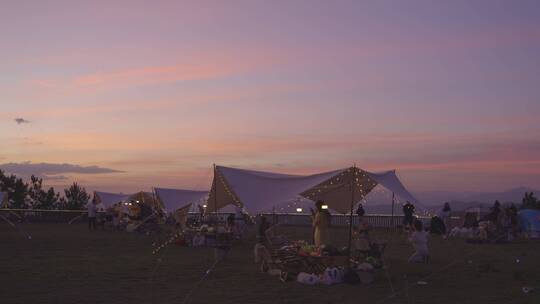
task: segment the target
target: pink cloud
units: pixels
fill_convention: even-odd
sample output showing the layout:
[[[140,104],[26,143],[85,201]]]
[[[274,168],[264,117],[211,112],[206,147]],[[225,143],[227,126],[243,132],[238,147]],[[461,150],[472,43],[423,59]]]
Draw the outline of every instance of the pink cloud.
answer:
[[[70,80],[74,86],[87,87],[104,87],[133,86],[159,84],[182,81],[191,80],[209,79],[229,74],[234,70],[230,67],[225,65],[221,66],[205,65],[178,65],[176,66],[154,66],[139,68],[111,71],[86,75],[76,77]]]

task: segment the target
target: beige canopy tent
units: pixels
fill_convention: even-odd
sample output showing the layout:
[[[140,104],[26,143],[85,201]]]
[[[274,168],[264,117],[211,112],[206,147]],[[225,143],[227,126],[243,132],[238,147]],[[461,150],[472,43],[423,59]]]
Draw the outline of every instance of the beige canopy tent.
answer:
[[[377,186],[377,182],[365,171],[356,167],[352,167],[342,171],[321,183],[301,193],[300,195],[313,201],[322,200],[331,209],[340,213],[349,213],[353,205],[362,200],[371,190]]]
[[[128,201],[136,202],[138,203],[147,205],[153,208],[159,209],[161,207],[160,206],[156,198],[153,193],[141,191],[136,193],[129,196],[127,200]]]
[[[329,179],[318,185],[301,193],[302,196],[313,201],[322,200],[329,206],[329,208],[343,214],[351,212],[351,208],[363,199],[378,185],[385,187],[399,197],[414,204],[418,203],[417,199],[406,189],[398,178],[394,170],[377,173],[368,172],[357,167],[353,166],[342,171]]]

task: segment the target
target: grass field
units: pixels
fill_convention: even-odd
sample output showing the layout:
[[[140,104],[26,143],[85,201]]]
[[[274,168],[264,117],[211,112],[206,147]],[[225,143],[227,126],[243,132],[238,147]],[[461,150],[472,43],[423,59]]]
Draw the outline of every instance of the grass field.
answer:
[[[403,233],[376,231],[377,237],[389,242],[386,254],[388,277],[383,270],[377,273],[375,282],[370,285],[305,286],[295,282],[281,283],[278,278],[260,273],[253,261],[254,236],[235,245],[225,260],[219,263],[206,280],[199,282],[205,272],[214,263],[214,253],[212,249],[169,246],[159,258],[151,254],[155,237],[121,232],[87,231],[85,225],[49,224],[21,224],[22,231],[31,235],[32,240],[5,223],[0,223],[0,303],[182,303],[190,290],[194,290],[186,303],[466,303],[540,303],[540,292],[525,294],[521,290],[523,286],[540,286],[540,242],[497,245],[470,245],[461,240],[444,240],[433,237],[430,244],[432,262],[428,265],[410,265],[406,261],[412,250]],[[309,229],[289,227],[285,231],[290,237],[308,239]],[[345,242],[347,230],[337,229],[331,232],[336,242]],[[389,278],[396,293],[393,298]],[[426,281],[427,285],[415,284],[420,280]]]

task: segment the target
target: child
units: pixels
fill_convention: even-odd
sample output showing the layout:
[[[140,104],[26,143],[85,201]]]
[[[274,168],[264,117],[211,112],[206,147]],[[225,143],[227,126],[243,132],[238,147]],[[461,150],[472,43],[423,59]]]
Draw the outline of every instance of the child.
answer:
[[[428,243],[428,234],[424,231],[422,222],[418,220],[413,222],[414,230],[409,237],[409,241],[414,245],[415,253],[409,258],[409,262],[416,263],[427,263],[429,260],[429,255],[427,243]]]

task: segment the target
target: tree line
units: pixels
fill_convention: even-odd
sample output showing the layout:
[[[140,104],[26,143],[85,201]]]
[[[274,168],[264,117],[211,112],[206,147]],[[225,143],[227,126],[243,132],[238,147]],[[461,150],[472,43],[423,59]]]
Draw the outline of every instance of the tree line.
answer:
[[[58,209],[79,210],[84,208],[91,196],[86,191],[86,189],[75,182],[64,190],[63,196],[52,187],[46,189],[43,185],[43,179],[32,175],[29,182],[25,182],[22,178],[19,178],[13,174],[7,174],[0,169],[0,192],[6,192],[8,195],[10,208],[23,209],[45,209],[49,210]]]
[[[56,209],[79,210],[84,208],[91,196],[86,191],[86,189],[75,182],[64,190],[63,196],[52,187],[44,190],[43,179],[32,175],[29,182],[25,182],[22,178],[19,178],[12,174],[8,175],[0,169],[0,192],[7,192],[9,200],[9,207],[19,209],[42,209],[51,210]],[[540,200],[534,196],[532,192],[526,192],[521,205],[521,209],[540,209]]]

